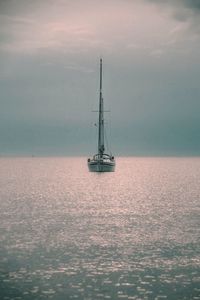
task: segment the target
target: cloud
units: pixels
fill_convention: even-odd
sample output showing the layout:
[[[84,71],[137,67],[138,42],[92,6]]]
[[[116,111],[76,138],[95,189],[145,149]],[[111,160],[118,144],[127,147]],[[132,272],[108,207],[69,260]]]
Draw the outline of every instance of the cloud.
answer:
[[[0,49],[5,51],[32,54],[39,51],[43,49],[55,49],[64,50],[64,52],[68,52],[73,49],[78,47],[85,46],[92,47],[94,43],[92,30],[88,27],[83,25],[72,25],[62,20],[49,22],[37,19],[30,19],[18,16],[12,16],[2,15],[0,23],[0,32],[1,36],[6,36],[6,40],[2,40],[0,44]]]
[[[188,23],[188,27],[191,31],[191,29],[199,34],[200,34],[200,1],[198,0],[145,0],[146,2],[153,3],[160,6],[162,9],[163,7],[166,9],[170,12],[174,19],[178,21],[179,22],[186,22]]]
[[[25,2],[20,0],[21,6],[24,2],[24,12],[14,13],[11,4],[7,6],[7,10],[1,16],[0,25],[0,34],[6,35],[6,40],[2,40],[0,44],[0,49],[6,51],[26,54],[33,54],[47,50],[65,53],[71,53],[77,51],[98,51],[98,54],[103,53],[110,53],[127,48],[132,48],[128,45],[138,44],[143,49],[148,49],[153,50],[155,44],[156,50],[159,46],[159,40],[168,35],[166,32],[176,25],[170,20],[163,20],[154,8],[138,0],[133,2],[127,1],[103,1],[103,4],[96,1],[78,1],[74,2],[66,1],[58,1],[56,6],[54,1],[42,1],[40,5],[37,0],[35,6],[29,2]],[[152,39],[147,39],[147,35],[152,37]],[[16,11],[19,8],[15,7]]]
[[[200,1],[198,0],[149,0],[147,1],[152,2],[160,4],[168,5],[176,7],[183,6],[187,7],[197,12],[198,13],[200,13]]]
[[[185,0],[184,2],[186,3],[184,4],[197,12],[199,12],[200,14],[200,1],[198,0]]]

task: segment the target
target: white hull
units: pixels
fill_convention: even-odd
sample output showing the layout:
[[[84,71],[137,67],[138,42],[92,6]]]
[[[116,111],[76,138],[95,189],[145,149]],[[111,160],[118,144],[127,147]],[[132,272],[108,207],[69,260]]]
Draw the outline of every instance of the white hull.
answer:
[[[90,161],[92,162],[88,162],[88,167],[90,172],[114,172],[115,170],[115,163],[113,162],[94,162]]]

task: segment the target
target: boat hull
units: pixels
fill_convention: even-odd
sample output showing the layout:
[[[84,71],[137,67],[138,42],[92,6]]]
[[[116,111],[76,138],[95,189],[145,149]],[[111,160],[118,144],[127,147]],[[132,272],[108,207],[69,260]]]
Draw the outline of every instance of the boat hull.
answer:
[[[94,162],[90,161],[92,162],[88,162],[88,167],[90,172],[114,172],[115,170],[115,163],[113,162]]]

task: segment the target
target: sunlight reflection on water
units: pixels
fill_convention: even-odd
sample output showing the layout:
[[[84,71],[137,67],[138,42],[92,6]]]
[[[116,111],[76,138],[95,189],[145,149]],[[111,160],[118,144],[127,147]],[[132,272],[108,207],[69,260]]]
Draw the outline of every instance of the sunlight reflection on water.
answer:
[[[199,283],[200,279],[199,237],[200,177],[200,158],[118,158],[116,173],[88,173],[85,158],[1,158],[0,163],[0,218],[1,222],[0,233],[0,287],[2,299],[195,299],[200,299]]]

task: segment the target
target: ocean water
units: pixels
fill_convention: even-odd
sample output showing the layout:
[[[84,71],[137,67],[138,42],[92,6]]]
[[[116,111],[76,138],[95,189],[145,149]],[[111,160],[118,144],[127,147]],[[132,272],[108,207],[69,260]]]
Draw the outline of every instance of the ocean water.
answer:
[[[0,158],[0,299],[53,299],[57,300],[72,299],[181,299],[200,299],[200,158],[117,158],[116,173],[88,173],[85,158]]]

